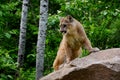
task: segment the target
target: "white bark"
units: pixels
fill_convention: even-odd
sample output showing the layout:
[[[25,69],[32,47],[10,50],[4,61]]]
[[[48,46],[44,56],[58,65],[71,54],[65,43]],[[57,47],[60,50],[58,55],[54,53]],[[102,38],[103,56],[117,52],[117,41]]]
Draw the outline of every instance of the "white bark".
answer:
[[[22,9],[21,17],[20,30],[19,42],[18,55],[18,67],[22,67],[23,66],[24,58],[25,49],[26,37],[26,31],[27,25],[26,27],[27,20],[28,6],[28,4],[29,0],[23,0]]]
[[[36,80],[40,80],[38,79],[43,76],[44,64],[44,57],[45,43],[46,32],[47,26],[48,11],[48,0],[41,0],[40,3],[40,13],[39,28],[38,37],[37,44],[37,48],[36,63]]]

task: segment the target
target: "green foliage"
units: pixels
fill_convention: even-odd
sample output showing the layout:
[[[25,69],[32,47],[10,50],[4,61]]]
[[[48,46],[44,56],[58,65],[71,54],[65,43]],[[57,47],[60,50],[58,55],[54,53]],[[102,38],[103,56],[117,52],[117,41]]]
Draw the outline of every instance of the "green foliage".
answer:
[[[16,70],[16,64],[17,66],[16,62],[14,62],[13,58],[12,58],[7,50],[4,50],[0,49],[0,66],[1,64],[0,69],[0,73],[1,71],[0,76],[0,80],[13,80],[15,76],[14,77]]]
[[[112,30],[109,41],[109,46],[112,47],[120,47],[120,19],[117,19],[112,25],[111,23],[110,29]]]
[[[58,47],[62,36],[61,35],[59,32],[59,26],[58,28],[59,21],[59,17],[61,16],[57,15],[50,15],[50,17],[48,19],[48,27],[47,32],[46,43],[45,58],[45,65],[44,63],[45,67],[44,70],[45,68],[45,74],[44,72],[45,75],[51,72],[52,70],[53,72],[52,68],[52,64],[55,58],[57,50]]]
[[[0,4],[0,39],[1,47],[6,48],[9,50],[15,48],[14,46],[16,46],[18,42],[17,43],[18,39],[18,32],[19,34],[18,30],[19,26],[18,27],[20,16],[18,16],[18,14],[20,11],[20,9],[16,8],[19,6],[19,2],[11,2],[11,4],[8,3],[4,4]],[[11,45],[5,43],[8,43],[11,42]],[[15,43],[16,41],[16,45]]]
[[[89,38],[92,43],[92,46],[97,47],[101,49],[114,48],[119,48],[120,46],[120,18],[120,1],[118,0],[68,0],[50,0],[49,3],[49,14],[47,27],[46,40],[46,47],[44,57],[44,75],[46,75],[51,72],[53,71],[52,64],[55,58],[62,36],[60,32],[59,31],[59,21],[60,17],[68,15],[71,15],[82,23]],[[0,70],[0,80],[15,80],[13,79],[16,78],[17,67],[16,69],[17,61],[18,45],[20,20],[21,16],[21,1],[11,0],[1,0],[0,3],[0,65],[1,63]],[[35,0],[37,1],[30,1],[28,18],[27,29],[27,35],[26,48],[24,66],[20,71],[19,78],[16,79],[19,80],[34,80],[35,78],[35,73],[36,53],[36,47],[39,19],[39,0]],[[87,56],[89,52],[83,49],[83,51],[81,57]]]
[[[35,68],[25,70],[22,68],[20,68],[19,74],[20,72],[19,76],[20,77],[15,80],[35,80]]]

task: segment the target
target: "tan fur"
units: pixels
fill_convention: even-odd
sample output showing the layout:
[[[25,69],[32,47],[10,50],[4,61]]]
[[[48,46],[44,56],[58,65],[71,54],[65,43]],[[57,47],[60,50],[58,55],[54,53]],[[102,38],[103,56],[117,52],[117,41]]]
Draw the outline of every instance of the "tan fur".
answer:
[[[63,34],[63,38],[60,44],[59,50],[58,50],[57,54],[56,59],[55,59],[53,64],[54,70],[58,70],[60,65],[66,61],[66,63],[68,63],[72,60],[78,57],[79,57],[80,53],[81,55],[81,49],[83,45],[89,52],[93,52],[98,51],[100,50],[97,48],[92,48],[91,44],[88,38],[87,37],[83,27],[82,26],[80,22],[79,22],[71,16],[67,16],[60,19],[60,30]]]

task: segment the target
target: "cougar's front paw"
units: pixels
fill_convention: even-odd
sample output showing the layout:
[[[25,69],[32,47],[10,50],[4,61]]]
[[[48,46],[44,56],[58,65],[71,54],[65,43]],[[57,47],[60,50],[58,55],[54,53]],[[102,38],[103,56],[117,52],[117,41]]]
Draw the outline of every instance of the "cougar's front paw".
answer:
[[[100,49],[96,47],[94,48],[89,52],[91,53],[100,51]]]

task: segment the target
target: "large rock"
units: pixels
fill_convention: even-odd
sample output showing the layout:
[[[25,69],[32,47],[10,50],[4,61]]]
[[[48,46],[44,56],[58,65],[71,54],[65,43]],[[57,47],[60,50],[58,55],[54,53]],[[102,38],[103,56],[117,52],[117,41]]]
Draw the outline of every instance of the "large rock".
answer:
[[[89,55],[85,57],[81,58],[77,58],[61,69],[52,73],[51,73],[48,75],[40,79],[41,80],[120,80],[120,48],[116,48],[114,49],[102,50],[98,52],[94,53],[92,53]]]

